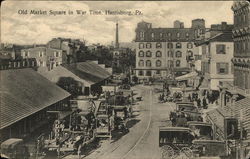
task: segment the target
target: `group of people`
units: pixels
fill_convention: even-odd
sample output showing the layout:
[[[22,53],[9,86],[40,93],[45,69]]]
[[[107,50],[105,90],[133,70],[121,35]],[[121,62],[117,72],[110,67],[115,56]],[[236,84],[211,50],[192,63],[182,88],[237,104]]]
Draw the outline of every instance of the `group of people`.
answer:
[[[208,108],[208,104],[207,101],[206,96],[200,97],[199,96],[197,92],[193,92],[192,95],[190,93],[188,96],[189,101],[194,102],[196,102],[198,108],[208,109],[206,108]]]

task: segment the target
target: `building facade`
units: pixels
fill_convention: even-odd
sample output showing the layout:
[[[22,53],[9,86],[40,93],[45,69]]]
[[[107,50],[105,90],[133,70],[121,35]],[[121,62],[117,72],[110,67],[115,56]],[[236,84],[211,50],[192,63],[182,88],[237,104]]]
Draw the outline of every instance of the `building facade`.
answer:
[[[46,67],[50,70],[64,63],[66,63],[66,53],[61,50],[52,48],[42,47],[37,47],[33,48],[25,49],[21,50],[21,55],[23,59],[31,58],[35,58],[38,66],[41,67]]]
[[[201,69],[205,76],[205,79],[208,84],[209,89],[214,90],[218,90],[219,88],[219,82],[228,81],[233,81],[233,75],[231,63],[231,59],[233,58],[233,54],[234,46],[232,39],[232,35],[229,31],[228,33],[222,33],[215,36],[207,40],[203,43],[201,44],[202,52],[202,60]]]
[[[233,63],[234,67],[234,78],[235,76],[234,84],[237,88],[241,89],[247,92],[247,94],[250,94],[250,7],[249,2],[245,1],[241,1],[243,2],[236,2],[232,7],[232,9],[234,13],[234,24],[235,26],[233,30],[233,34],[234,46],[235,46]]]
[[[151,23],[143,22],[138,23],[136,30],[136,37],[135,41],[136,45],[136,66],[135,70],[136,74],[139,78],[139,79],[143,79],[156,76],[164,77],[168,75],[171,70],[175,68],[191,68],[190,62],[194,60],[194,55],[198,51],[194,44],[195,34],[196,29],[192,28],[184,28],[184,24],[176,20],[174,25],[178,28],[153,28]],[[206,26],[200,26],[201,29]]]

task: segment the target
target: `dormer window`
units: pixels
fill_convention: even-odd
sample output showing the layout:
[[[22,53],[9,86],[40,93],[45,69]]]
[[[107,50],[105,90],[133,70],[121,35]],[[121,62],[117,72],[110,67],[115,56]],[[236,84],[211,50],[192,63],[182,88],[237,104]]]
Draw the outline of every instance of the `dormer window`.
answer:
[[[140,38],[140,40],[144,40],[144,32],[140,32],[139,34]]]
[[[155,36],[154,33],[151,33],[151,37],[153,40]]]
[[[178,31],[177,36],[177,38],[180,38],[180,33]]]
[[[160,33],[160,37],[162,40],[163,36],[163,33]]]

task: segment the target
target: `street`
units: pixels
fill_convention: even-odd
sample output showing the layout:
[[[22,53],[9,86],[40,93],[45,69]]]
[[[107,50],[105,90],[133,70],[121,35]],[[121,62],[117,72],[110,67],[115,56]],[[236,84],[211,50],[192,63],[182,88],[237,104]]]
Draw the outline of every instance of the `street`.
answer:
[[[135,89],[136,96],[142,96],[143,100],[135,105],[134,105],[133,109],[134,113],[133,112],[134,117],[128,123],[128,127],[133,126],[129,130],[131,131],[117,140],[103,140],[100,147],[95,150],[89,155],[83,158],[90,159],[96,159],[100,158],[105,159],[133,159],[140,158],[149,159],[160,158],[161,154],[158,144],[158,127],[162,125],[170,126],[170,122],[168,121],[169,117],[169,112],[174,109],[174,105],[170,103],[158,103],[158,94],[153,92],[154,87],[144,86],[137,86],[133,89]]]

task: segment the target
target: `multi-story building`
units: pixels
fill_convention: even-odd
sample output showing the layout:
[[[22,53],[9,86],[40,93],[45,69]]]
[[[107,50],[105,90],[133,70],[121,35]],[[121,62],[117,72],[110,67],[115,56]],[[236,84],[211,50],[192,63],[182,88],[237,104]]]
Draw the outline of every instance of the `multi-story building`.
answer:
[[[208,39],[199,44],[201,46],[202,52],[202,56],[201,71],[203,72],[205,76],[205,80],[208,84],[209,89],[214,90],[218,90],[219,88],[219,82],[222,81],[233,81],[233,77],[231,64],[231,60],[233,56],[234,45],[231,32],[226,32],[228,33],[222,33],[215,35],[215,36]]]
[[[198,29],[200,34],[203,30],[199,28],[205,28],[205,23],[199,23],[204,20],[198,19],[192,22],[192,26],[195,28],[184,28],[184,24],[176,20],[174,24],[176,28],[153,28],[151,23],[143,22],[138,23],[136,30],[136,36],[135,40],[136,46],[136,66],[135,70],[137,76],[141,79],[147,78],[155,76],[159,76],[163,77],[168,75],[170,70],[177,68],[191,68],[190,63],[193,59],[194,55],[197,51],[197,46],[196,48],[194,44],[195,36],[198,36]]]
[[[21,50],[21,55],[24,59],[29,58],[35,58],[39,67],[48,67],[49,70],[64,63],[66,63],[66,53],[62,50],[50,48],[42,47],[37,47],[33,48],[25,49]]]
[[[234,81],[234,85],[240,89],[247,91],[249,95],[250,93],[250,7],[249,2],[245,1],[241,1],[243,2],[238,2],[233,5],[232,9],[234,13],[234,23],[233,36],[235,48],[234,53],[233,63],[234,67],[234,75],[235,79]]]

